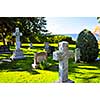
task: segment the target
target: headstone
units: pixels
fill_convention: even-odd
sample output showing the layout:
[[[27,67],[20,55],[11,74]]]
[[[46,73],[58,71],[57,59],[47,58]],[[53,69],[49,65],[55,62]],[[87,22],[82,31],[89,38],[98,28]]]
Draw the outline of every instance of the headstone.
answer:
[[[69,80],[68,77],[68,58],[72,55],[72,51],[71,54],[68,49],[68,42],[62,41],[64,42],[60,42],[59,45],[59,50],[54,52],[53,53],[53,60],[55,60],[59,61],[59,81],[57,82],[62,83],[64,82],[69,83],[73,83],[73,81]]]
[[[49,42],[46,42],[44,43],[45,47],[44,47],[46,52],[47,52],[48,55],[52,55],[54,50],[56,49],[54,47],[49,45]]]
[[[44,47],[46,52],[49,53],[49,42],[44,42],[44,46],[46,47]]]
[[[0,46],[0,54],[7,53],[11,53],[11,52],[8,46],[4,45]]]
[[[15,31],[15,33],[13,33],[13,36],[16,36],[16,49],[13,53],[13,54],[10,58],[13,60],[20,59],[24,59],[25,58],[22,50],[20,50],[21,43],[20,42],[20,36],[22,36],[22,33],[20,33],[19,28],[16,28]]]
[[[76,63],[80,62],[80,50],[81,49],[77,48],[75,50],[75,63]]]
[[[49,47],[50,52],[51,56],[55,50],[56,49],[52,46]]]
[[[45,52],[38,52],[34,54],[34,64],[32,64],[33,69],[34,68],[37,68],[39,63],[44,60],[47,60],[47,53]]]
[[[33,45],[32,47],[32,43],[30,43],[30,47],[32,50]]]
[[[8,49],[9,47],[10,49],[11,43],[12,42],[7,42]]]

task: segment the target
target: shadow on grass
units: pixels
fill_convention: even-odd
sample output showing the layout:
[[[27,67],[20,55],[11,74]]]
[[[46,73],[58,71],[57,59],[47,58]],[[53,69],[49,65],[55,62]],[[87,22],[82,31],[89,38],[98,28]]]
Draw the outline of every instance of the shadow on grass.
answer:
[[[28,46],[21,46],[21,48],[25,48],[26,49],[30,47]]]
[[[33,46],[33,49],[44,49],[44,46]]]
[[[72,63],[75,61],[73,59],[69,59],[69,64],[68,71],[69,69],[68,73],[69,71],[69,75],[75,75],[73,76],[77,81],[78,79],[78,83],[81,79],[81,83],[88,83],[95,82],[99,82],[100,76],[100,71],[99,73],[100,67],[100,61],[98,61],[90,63]]]
[[[77,67],[78,69],[82,69],[91,70],[97,70],[97,68],[81,68]]]
[[[96,61],[91,63],[85,63],[83,62],[83,63],[74,63],[74,59],[69,59],[69,67],[68,68],[69,68],[69,72],[75,73],[76,72],[76,69],[97,70],[100,69],[100,61]],[[85,66],[90,66],[90,68],[85,67]],[[84,66],[84,68],[78,66]],[[92,65],[93,67],[91,67]],[[94,67],[94,68],[93,68]]]
[[[75,50],[75,48],[73,47],[69,47],[70,50]]]
[[[75,77],[77,78],[85,80],[96,78],[100,77],[98,76],[94,75],[92,76],[88,77],[90,76],[86,77]]]
[[[41,74],[35,70],[30,69],[32,68],[27,69],[23,69],[16,67],[17,68],[9,67],[8,66],[11,65],[6,63],[7,66],[5,66],[4,67],[5,63],[1,64],[0,65],[0,72],[4,72],[2,71],[7,72],[14,72],[19,71],[17,72],[22,72],[26,71],[33,75],[36,74]],[[1,65],[2,65],[2,66],[1,67]]]
[[[32,74],[39,74],[37,71],[33,70],[31,70],[32,68],[31,64],[33,63],[33,57],[27,57],[26,59],[22,60],[14,60],[11,62],[4,62],[0,64],[0,69],[1,71],[5,70],[9,72],[10,71],[18,71],[23,72],[21,71],[26,71]]]
[[[0,60],[5,58],[9,58],[12,54],[0,54]]]
[[[36,74],[41,74],[35,70],[31,70],[33,71],[28,71],[29,73],[33,75]]]
[[[48,70],[50,71],[57,72],[59,71],[59,70],[58,66],[51,66],[51,68],[50,66]]]
[[[26,70],[14,69],[10,69],[6,71],[9,72],[16,72],[17,71],[22,72],[26,71],[33,75],[37,74],[41,74],[35,70]]]

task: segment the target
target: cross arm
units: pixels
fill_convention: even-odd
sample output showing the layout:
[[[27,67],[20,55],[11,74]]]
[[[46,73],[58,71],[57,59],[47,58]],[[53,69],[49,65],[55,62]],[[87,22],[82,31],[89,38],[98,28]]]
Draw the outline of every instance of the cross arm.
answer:
[[[63,53],[64,52],[59,51],[55,51],[54,53],[53,51],[53,60],[57,60],[55,61],[62,60],[63,59],[63,55],[62,57]]]

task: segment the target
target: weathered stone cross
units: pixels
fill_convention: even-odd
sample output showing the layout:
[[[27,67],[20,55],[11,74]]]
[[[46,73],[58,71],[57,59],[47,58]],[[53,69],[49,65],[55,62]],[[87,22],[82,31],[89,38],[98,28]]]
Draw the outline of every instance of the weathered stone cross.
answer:
[[[21,46],[20,40],[20,36],[22,36],[22,32],[21,34],[18,27],[15,29],[15,33],[13,33],[13,36],[16,36],[16,50],[20,49],[20,44]]]
[[[20,50],[20,44],[21,46],[20,40],[20,36],[22,36],[22,33],[19,32],[19,28],[16,28],[15,31],[15,33],[13,33],[13,36],[16,36],[16,49],[13,53],[13,54],[10,58],[13,60],[20,59],[24,59],[25,58],[22,50]]]
[[[53,53],[53,60],[58,60],[59,62],[59,81],[60,83],[65,82],[71,83],[74,81],[69,80],[68,77],[68,58],[71,57],[72,54],[73,53],[68,50],[68,42],[62,41],[64,42],[60,42],[59,45],[59,50],[54,52]]]

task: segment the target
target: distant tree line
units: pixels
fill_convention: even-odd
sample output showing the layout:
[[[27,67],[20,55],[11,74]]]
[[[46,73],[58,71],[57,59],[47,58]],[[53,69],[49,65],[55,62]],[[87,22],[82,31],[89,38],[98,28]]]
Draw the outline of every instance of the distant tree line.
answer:
[[[72,40],[72,37],[61,35],[48,35],[50,36],[46,35],[42,34],[42,35],[39,36],[39,35],[36,36],[31,38],[33,43],[42,43],[46,42],[53,43],[57,43],[62,41],[66,41],[70,43],[71,44],[75,44],[75,42],[76,41]],[[23,42],[28,42],[28,38],[26,41],[24,40]]]

